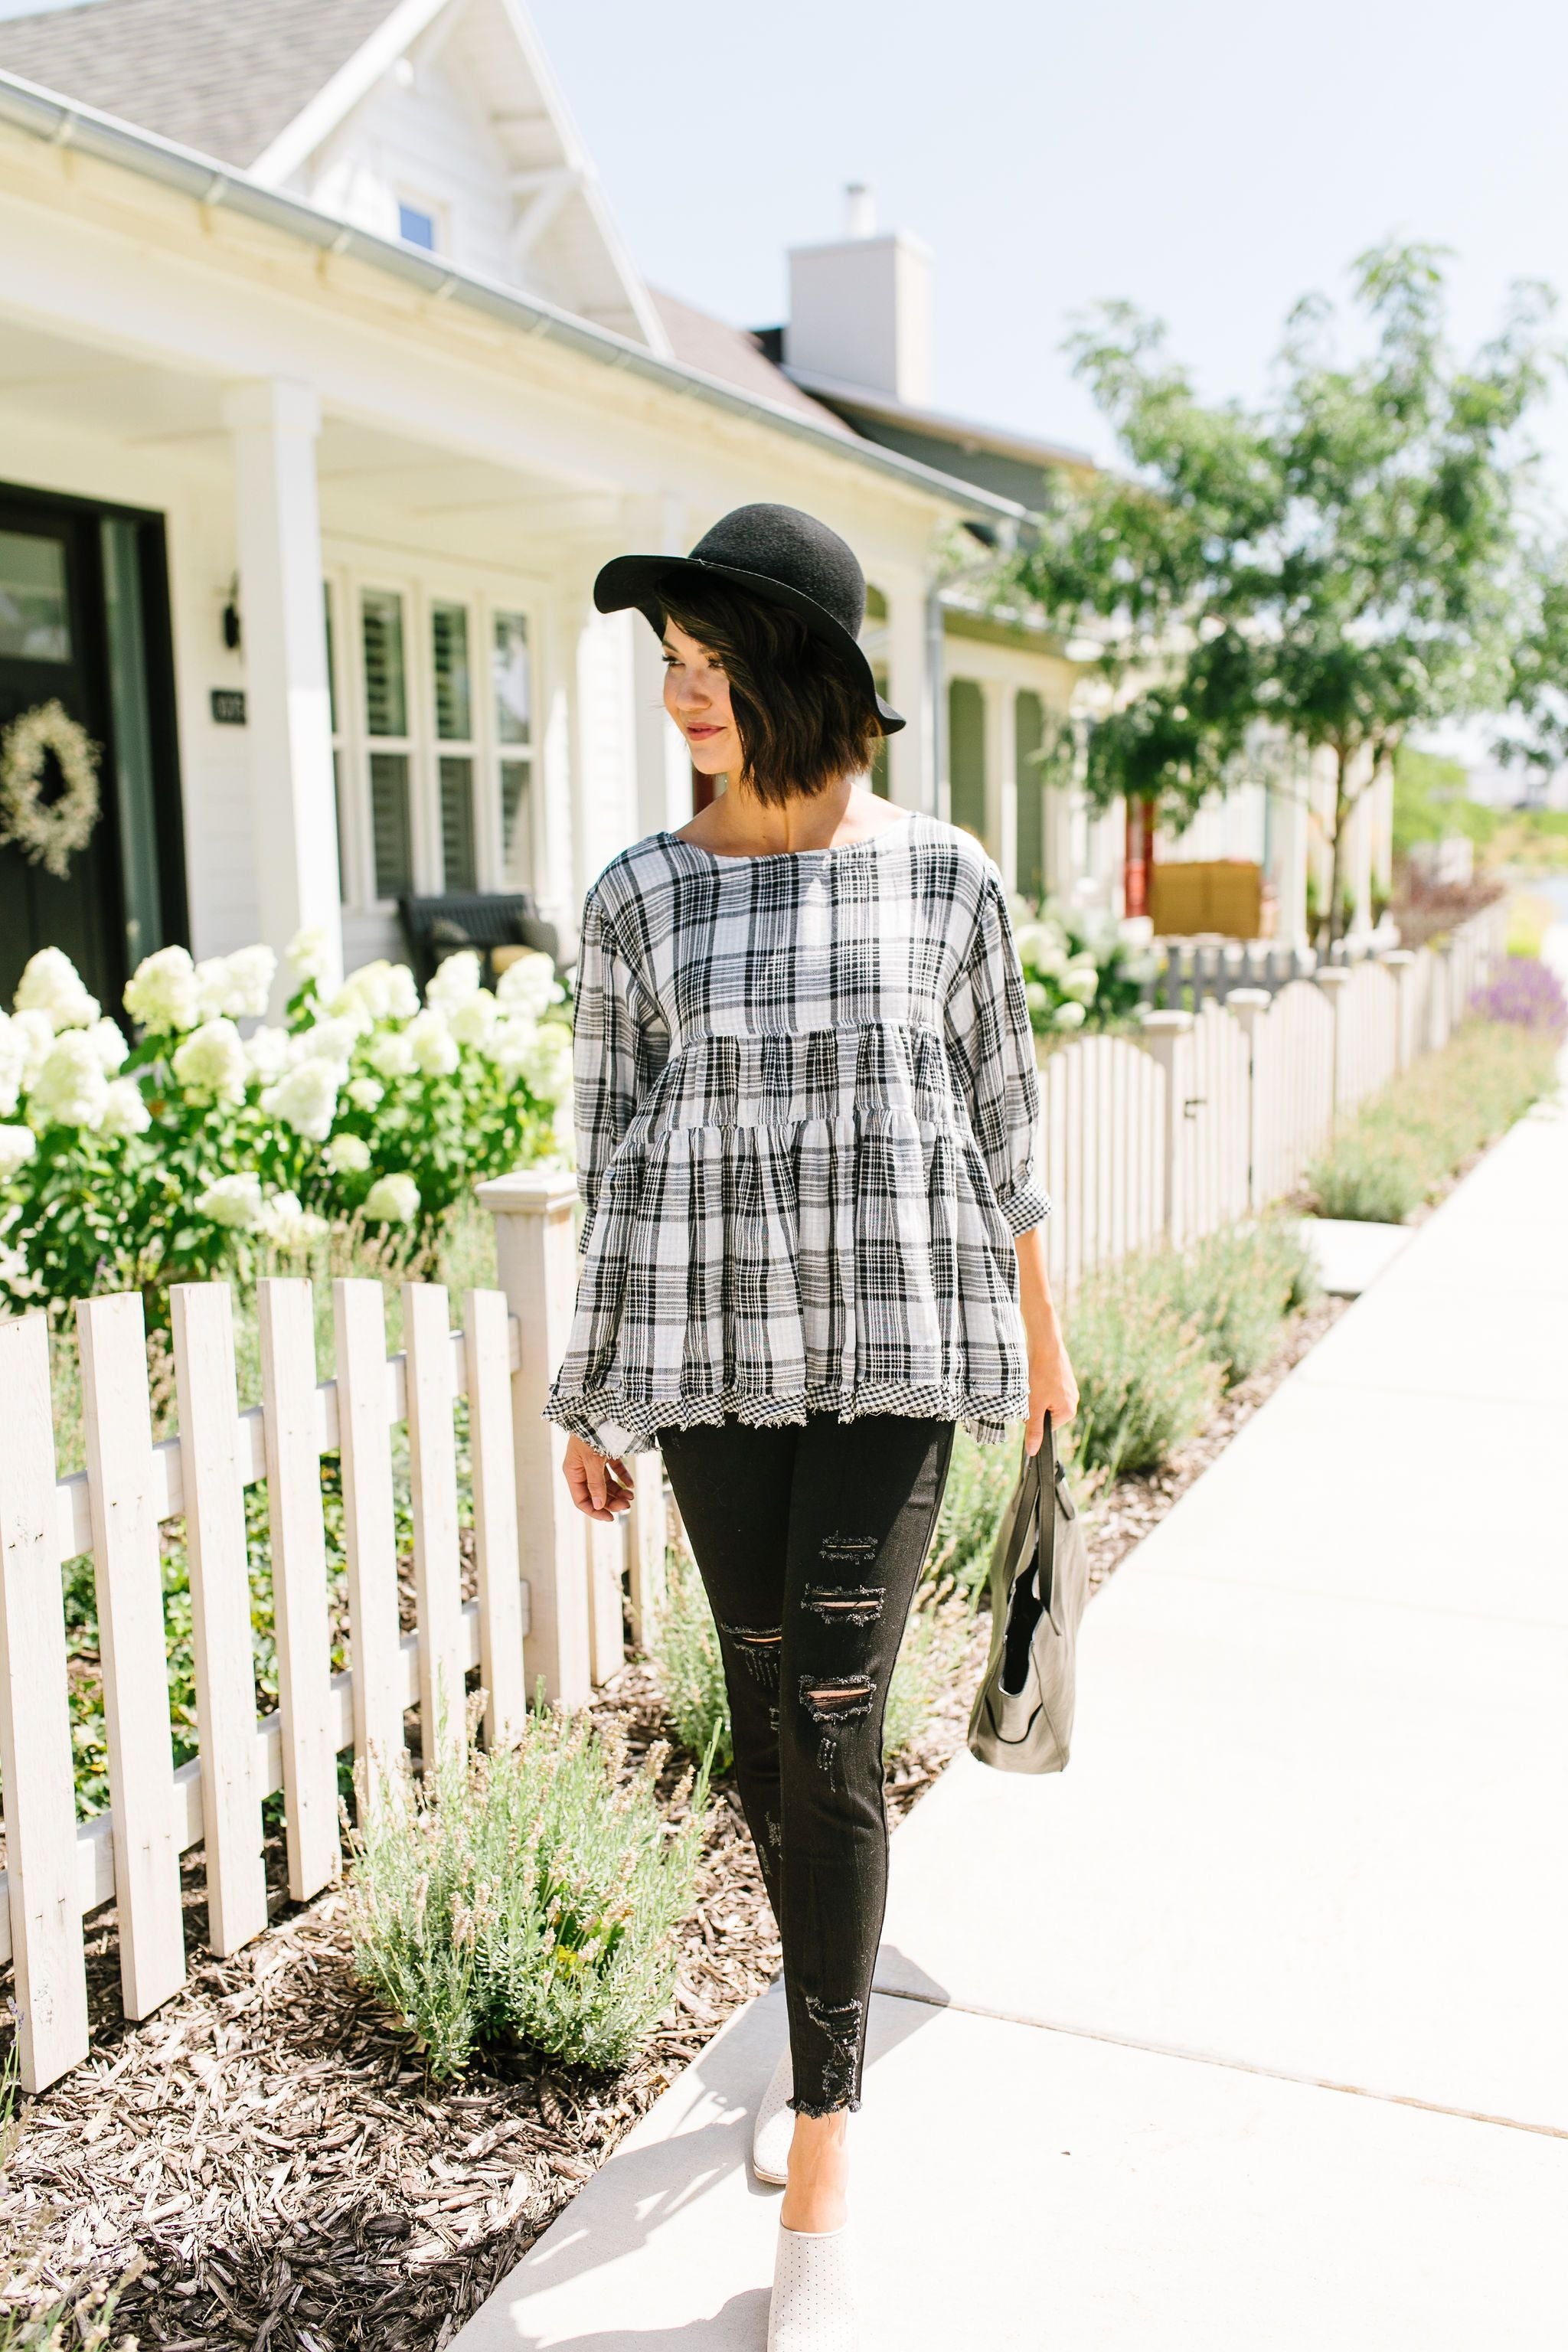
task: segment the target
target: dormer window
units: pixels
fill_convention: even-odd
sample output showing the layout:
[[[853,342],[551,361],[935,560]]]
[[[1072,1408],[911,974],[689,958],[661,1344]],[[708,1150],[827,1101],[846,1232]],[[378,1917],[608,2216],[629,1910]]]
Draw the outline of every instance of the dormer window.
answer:
[[[402,240],[420,248],[433,253],[438,249],[439,241],[437,218],[434,210],[419,201],[400,196],[398,200],[398,234]]]

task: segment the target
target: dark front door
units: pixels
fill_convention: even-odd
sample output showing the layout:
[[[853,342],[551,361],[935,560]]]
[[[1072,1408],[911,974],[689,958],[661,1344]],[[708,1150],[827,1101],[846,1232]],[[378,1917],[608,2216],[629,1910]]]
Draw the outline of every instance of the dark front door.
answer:
[[[72,857],[67,877],[58,879],[13,841],[0,846],[0,998],[8,1005],[23,965],[37,949],[51,944],[65,950],[107,1009],[115,1009],[124,979],[113,786],[100,551],[96,523],[82,514],[45,515],[0,501],[0,733],[21,713],[57,700],[100,747],[100,817],[88,845]],[[46,799],[58,795],[62,780],[49,753],[43,785]]]
[[[0,842],[0,1007],[8,1008],[23,966],[44,945],[64,949],[106,1011],[117,1013],[128,971],[142,955],[183,932],[183,877],[161,521],[0,485],[0,736],[18,715],[58,701],[99,748],[99,816],[89,839],[58,878],[14,841]],[[58,794],[62,781],[50,753],[41,782],[46,801]]]

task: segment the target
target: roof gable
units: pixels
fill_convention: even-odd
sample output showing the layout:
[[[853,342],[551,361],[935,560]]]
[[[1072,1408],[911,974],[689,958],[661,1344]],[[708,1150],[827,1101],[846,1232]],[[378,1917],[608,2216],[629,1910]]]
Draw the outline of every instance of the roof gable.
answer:
[[[520,0],[90,0],[90,4],[0,22],[0,67],[218,159],[374,233],[396,238],[406,195],[442,222],[443,248],[459,267],[520,288],[667,354],[666,331],[607,209],[596,175]]]
[[[0,21],[0,68],[242,168],[248,168],[391,12],[389,0],[90,0],[90,4]]]

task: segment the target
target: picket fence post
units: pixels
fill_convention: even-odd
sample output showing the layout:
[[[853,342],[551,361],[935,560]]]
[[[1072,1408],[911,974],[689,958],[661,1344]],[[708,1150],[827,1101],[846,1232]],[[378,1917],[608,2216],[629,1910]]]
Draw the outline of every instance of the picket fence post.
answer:
[[[1351,966],[1342,965],[1322,965],[1315,975],[1316,985],[1327,996],[1333,1017],[1331,1101],[1336,1118],[1341,1108],[1341,1089],[1346,1075],[1347,1058],[1344,1034],[1344,1012],[1345,992],[1353,977]]]
[[[513,1444],[522,1567],[530,1590],[530,1662],[552,1704],[574,1706],[586,1703],[592,1691],[586,1522],[570,1503],[562,1473],[565,1433],[542,1417],[550,1381],[565,1348],[574,1299],[576,1266],[573,1213],[577,1196],[573,1178],[559,1171],[521,1171],[479,1185],[477,1198],[495,1219],[498,1272],[509,1311],[521,1326],[521,1363],[511,1381]]]
[[[481,1643],[480,1679],[486,1694],[485,1737],[492,1749],[519,1737],[524,1727],[526,1696],[521,1584],[518,1548],[519,1511],[512,1444],[510,1347],[506,1301],[497,1290],[471,1289],[465,1298],[466,1384],[469,1412],[471,1475]]]
[[[47,1318],[35,1313],[0,1319],[0,1753],[21,2088],[34,2095],[86,2057],[89,2047],[87,1990],[78,1870],[76,1809]]]
[[[353,1724],[355,1763],[368,1811],[380,1804],[403,1754],[405,1693],[400,1653],[396,1534],[394,1495],[384,1299],[380,1280],[360,1277],[333,1280],[334,1349],[353,1679]]]
[[[1142,1016],[1142,1044],[1165,1072],[1164,1130],[1162,1141],[1162,1189],[1161,1228],[1173,1242],[1181,1242],[1184,1206],[1179,1198],[1178,1168],[1180,1129],[1177,1123],[1185,1116],[1186,1075],[1184,1042],[1191,1037],[1194,1015],[1184,1010],[1145,1010]]]
[[[209,1939],[217,1956],[229,1957],[266,1927],[268,1908],[255,1731],[257,1713],[244,1485],[240,1457],[231,1292],[226,1283],[174,1285],[171,1297],[180,1423],[181,1464],[188,1546]]]
[[[662,1455],[655,1448],[632,1456],[633,1498],[626,1530],[629,1562],[629,1600],[634,1639],[646,1652],[653,1637],[665,1607],[666,1589],[667,1520]]]
[[[1247,1043],[1247,1198],[1249,1210],[1254,1213],[1263,1206],[1260,1143],[1260,1090],[1258,1063],[1262,1028],[1273,999],[1265,988],[1243,987],[1228,992],[1225,1008],[1236,1017]]]
[[[402,1287],[416,1613],[422,1760],[427,1770],[439,1757],[448,1760],[463,1753],[466,1734],[460,1558],[457,1507],[453,1366],[446,1286],[408,1281]]]
[[[79,1300],[77,1317],[110,1796],[122,2002],[128,2019],[142,2019],[178,1989],[185,1976],[159,1524],[153,1488],[153,1463],[143,1305],[139,1292]]]
[[[1415,995],[1414,975],[1415,960],[1413,950],[1395,949],[1385,951],[1381,960],[1394,982],[1396,996],[1395,1028],[1395,1073],[1405,1071],[1414,1057],[1415,1050],[1412,1033]]]

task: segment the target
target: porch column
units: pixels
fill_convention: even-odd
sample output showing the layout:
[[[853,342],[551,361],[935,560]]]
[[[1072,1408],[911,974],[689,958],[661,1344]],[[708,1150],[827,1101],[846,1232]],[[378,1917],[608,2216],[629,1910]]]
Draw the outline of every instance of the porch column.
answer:
[[[633,614],[633,743],[636,776],[637,834],[639,837],[660,830],[679,830],[692,815],[691,764],[686,745],[663,708],[663,662],[658,637],[640,614]],[[684,555],[691,534],[684,501],[676,497],[627,500],[626,544],[642,551]]]
[[[985,817],[986,845],[1000,869],[1008,892],[1016,888],[1016,780],[1015,688],[1005,679],[986,678],[981,681],[985,710]]]
[[[933,689],[929,669],[930,642],[927,584],[918,574],[887,576],[886,569],[879,575],[888,600],[889,701],[906,719],[905,728],[889,739],[889,799],[904,808],[930,813],[936,811],[935,694],[942,691],[940,679]]]
[[[270,378],[233,383],[225,390],[223,410],[232,438],[243,648],[246,665],[254,858],[261,938],[280,953],[297,930],[314,927],[326,936],[329,983],[341,977],[342,958],[339,858],[323,607],[323,578],[314,448],[321,406],[312,386]]]

